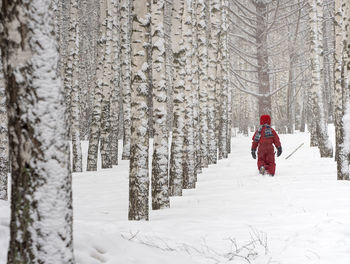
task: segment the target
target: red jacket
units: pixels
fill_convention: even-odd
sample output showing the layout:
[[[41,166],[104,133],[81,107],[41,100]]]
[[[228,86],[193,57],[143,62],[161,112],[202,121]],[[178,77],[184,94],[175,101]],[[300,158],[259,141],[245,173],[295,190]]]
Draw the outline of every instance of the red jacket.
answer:
[[[251,150],[256,150],[259,145],[263,146],[263,148],[267,147],[267,149],[271,149],[273,143],[277,149],[279,146],[280,148],[281,144],[279,138],[277,134],[274,129],[270,127],[271,123],[271,119],[269,115],[262,115],[260,119],[260,123],[261,127],[254,133],[252,140],[253,140]],[[259,131],[260,130],[260,136],[258,135]],[[266,131],[267,133],[264,132]]]
[[[259,140],[257,142],[256,137],[259,130],[256,131],[253,136],[252,140],[253,140],[251,149],[254,150],[256,150],[258,146],[266,146],[274,144],[276,148],[280,147],[281,145],[280,140],[277,134],[274,129],[268,126],[263,126],[261,131],[261,135]],[[265,135],[265,130],[270,128],[271,132],[267,133],[267,135]]]

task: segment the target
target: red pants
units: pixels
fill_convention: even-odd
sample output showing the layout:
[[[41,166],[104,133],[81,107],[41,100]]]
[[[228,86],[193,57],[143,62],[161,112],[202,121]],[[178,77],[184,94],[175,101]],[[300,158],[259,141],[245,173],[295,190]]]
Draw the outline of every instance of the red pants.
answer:
[[[259,146],[258,151],[258,161],[257,165],[259,170],[261,166],[265,166],[264,167],[269,174],[274,175],[275,173],[275,168],[276,166],[275,161],[275,157],[274,148],[272,144],[263,144]]]

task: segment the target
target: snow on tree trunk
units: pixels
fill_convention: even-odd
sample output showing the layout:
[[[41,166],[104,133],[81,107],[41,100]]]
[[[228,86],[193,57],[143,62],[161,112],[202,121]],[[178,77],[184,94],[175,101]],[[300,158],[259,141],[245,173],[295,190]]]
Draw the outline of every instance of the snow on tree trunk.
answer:
[[[131,54],[132,63],[131,76],[131,138],[130,161],[129,188],[129,220],[149,220],[149,181],[148,165],[149,133],[148,102],[149,90],[147,76],[148,67],[147,60],[148,30],[150,22],[150,16],[148,8],[150,7],[150,0],[134,0],[133,5],[134,15],[132,25]]]
[[[195,158],[194,135],[194,131],[193,106],[193,102],[194,92],[192,89],[192,11],[191,4],[189,0],[184,0],[184,8],[182,20],[182,36],[185,54],[185,60],[184,99],[185,114],[184,125],[184,143],[183,166],[183,188],[188,189],[195,188],[195,182],[196,177],[195,170]]]
[[[336,137],[336,150],[335,157],[337,164],[337,180],[349,180],[349,162],[348,158],[349,152],[349,142],[348,138],[350,118],[349,117],[349,107],[346,103],[345,93],[344,89],[349,89],[345,86],[344,73],[345,67],[347,67],[346,63],[345,52],[347,51],[346,42],[346,29],[345,31],[346,23],[346,6],[349,11],[349,5],[346,5],[346,1],[338,0],[335,3],[335,48],[336,46],[335,55],[335,86],[334,97],[335,95],[334,104],[335,127]]]
[[[173,63],[174,67],[173,94],[173,119],[172,138],[170,158],[170,172],[169,179],[170,195],[175,196],[182,196],[183,178],[183,166],[184,132],[184,121],[185,117],[184,100],[184,81],[186,72],[185,71],[185,51],[182,38],[182,17],[184,10],[184,0],[174,1],[172,21],[172,28],[171,32],[172,36]]]
[[[112,168],[111,152],[112,150],[112,138],[111,115],[111,92],[113,84],[114,78],[112,68],[113,58],[114,54],[113,49],[113,11],[112,0],[107,0],[106,17],[106,36],[105,40],[106,44],[103,67],[103,76],[102,80],[103,84],[103,88],[101,120],[101,141],[100,145],[101,159],[101,168]]]
[[[208,51],[207,47],[208,43],[207,38],[206,10],[208,9],[208,3],[203,0],[197,0],[197,7],[196,11],[198,20],[196,29],[198,38],[198,49],[199,81],[198,79],[199,85],[199,116],[200,138],[200,163],[203,169],[204,168],[208,167],[208,147],[209,149],[208,140],[208,76]]]
[[[202,172],[201,160],[200,155],[201,148],[200,143],[200,137],[199,114],[199,75],[198,68],[199,70],[198,62],[199,64],[198,51],[198,39],[196,27],[197,27],[197,17],[196,13],[197,5],[197,0],[191,1],[192,15],[192,48],[191,52],[192,60],[192,79],[193,101],[193,120],[194,136],[195,158],[195,179],[197,182],[197,174]]]
[[[80,137],[83,141],[88,139],[90,123],[90,116],[92,93],[92,83],[91,79],[94,74],[91,70],[90,64],[93,60],[93,54],[90,47],[92,46],[93,41],[90,34],[91,34],[89,26],[92,22],[89,5],[87,0],[81,0],[79,7],[78,13],[79,33],[79,76],[80,98],[80,125],[79,123],[80,131]],[[88,38],[91,41],[87,41]]]
[[[5,86],[5,82],[3,73],[3,69],[1,57],[1,48],[0,51],[0,199],[4,200],[8,200],[8,174],[9,170],[8,165],[9,167],[8,161],[9,159],[8,154],[9,150],[8,143],[8,124],[6,104]],[[1,7],[1,0],[0,2],[0,9]]]
[[[167,95],[165,59],[164,13],[165,1],[163,0],[152,0],[151,9],[151,25],[152,47],[152,64],[153,102],[153,120],[154,142],[152,165],[152,209],[155,210],[169,207],[168,173],[168,139],[167,116]]]
[[[101,117],[102,109],[103,87],[104,61],[105,51],[106,47],[105,43],[106,33],[106,0],[100,0],[99,4],[100,12],[99,20],[100,22],[100,28],[98,45],[97,56],[98,63],[96,71],[96,81],[94,93],[93,107],[91,125],[89,139],[89,144],[87,162],[87,171],[96,171],[97,169],[98,150],[100,138],[100,133]]]
[[[131,88],[130,77],[130,40],[129,36],[130,18],[130,6],[129,2],[133,0],[120,0],[121,24],[121,55],[120,59],[121,67],[121,87],[123,102],[123,125],[124,129],[123,142],[123,150],[122,159],[127,161],[130,157],[130,144],[131,122],[130,116],[131,114],[131,105],[130,101],[131,93],[130,86]]]
[[[166,84],[169,89],[167,89],[168,93],[167,95],[168,99],[167,108],[167,123],[169,135],[168,135],[170,138],[170,132],[172,128],[172,123],[173,117],[172,119],[173,107],[173,88],[172,90],[173,84],[173,57],[171,45],[171,22],[173,2],[167,1],[165,1],[165,24],[164,26],[166,34],[165,34],[166,64],[166,79],[167,83]]]
[[[211,0],[210,3],[210,40],[208,50],[208,57],[209,61],[208,68],[208,133],[209,155],[208,164],[216,164],[217,160],[217,147],[216,126],[216,122],[215,118],[217,117],[216,110],[216,90],[217,72],[218,58],[219,38],[221,22],[220,9],[220,0]]]
[[[11,156],[12,189],[11,202],[10,242],[8,256],[8,263],[75,263],[73,255],[72,226],[72,206],[71,173],[69,167],[69,146],[66,132],[65,117],[64,93],[57,66],[59,58],[57,41],[54,29],[54,13],[52,9],[52,0],[31,0],[24,3],[17,1],[9,1],[3,2],[0,19],[3,24],[4,32],[2,45],[6,91],[8,101],[9,137]]]
[[[120,71],[120,38],[120,9],[119,5],[118,0],[113,0],[113,37],[114,63],[112,64],[114,75],[113,83],[112,87],[111,104],[111,130],[112,136],[111,141],[112,139],[111,146],[111,159],[112,165],[118,165],[118,145],[119,123],[119,117],[120,107],[119,103],[120,99],[120,76],[121,78]]]
[[[71,126],[72,153],[73,157],[72,162],[72,166],[73,172],[82,172],[82,155],[80,139],[80,129],[79,125],[80,121],[80,96],[78,75],[79,75],[78,53],[79,47],[79,41],[78,34],[79,36],[78,19],[78,0],[70,0],[70,19],[68,39],[68,54],[66,63],[65,67],[65,90],[69,95],[70,100],[69,109],[71,121],[70,120]]]
[[[222,0],[222,7],[221,11],[222,21],[220,36],[220,61],[221,77],[219,83],[220,88],[220,92],[218,97],[220,103],[218,107],[219,111],[218,144],[218,153],[219,159],[226,158],[228,157],[227,140],[228,115],[228,59],[227,32],[228,28],[227,17],[227,2],[224,0]]]
[[[323,8],[321,0],[310,0],[310,4],[311,8],[309,13],[310,31],[310,43],[312,78],[311,90],[312,98],[312,103],[314,119],[314,129],[316,129],[316,133],[318,142],[318,146],[320,151],[321,157],[333,157],[333,150],[332,145],[328,138],[327,123],[325,117],[324,109],[324,105],[323,88],[321,82],[321,72],[323,68],[323,63],[322,54],[323,50],[322,45],[322,30],[321,30],[323,15]]]

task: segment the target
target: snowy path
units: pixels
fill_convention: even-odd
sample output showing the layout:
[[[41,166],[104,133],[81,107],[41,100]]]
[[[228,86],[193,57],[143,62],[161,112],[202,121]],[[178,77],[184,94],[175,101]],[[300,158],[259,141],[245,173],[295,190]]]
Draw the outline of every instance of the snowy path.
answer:
[[[171,209],[151,212],[149,222],[127,222],[128,192],[128,163],[122,160],[119,166],[112,169],[74,175],[75,252],[78,263],[85,264],[105,263],[116,264],[200,263],[248,263],[243,257],[248,257],[251,263],[309,264],[313,263],[336,264],[346,264],[350,256],[350,182],[336,182],[336,163],[331,159],[320,159],[317,148],[309,148],[308,134],[281,135],[284,153],[277,160],[276,177],[262,177],[257,174],[256,163],[250,156],[250,138],[240,136],[233,138],[231,155],[228,160],[219,161],[218,165],[211,166],[200,175],[196,190],[185,190],[183,197],[171,198]],[[8,222],[8,205],[0,202],[0,263],[4,263],[6,253],[4,234],[8,234],[8,230],[4,227]],[[233,252],[231,239],[236,239],[238,247],[249,245],[240,251],[234,261],[229,262]],[[304,146],[289,159],[285,160],[286,156],[303,141]],[[261,238],[262,245],[258,242],[248,244],[257,237]],[[267,249],[264,245],[267,241]]]

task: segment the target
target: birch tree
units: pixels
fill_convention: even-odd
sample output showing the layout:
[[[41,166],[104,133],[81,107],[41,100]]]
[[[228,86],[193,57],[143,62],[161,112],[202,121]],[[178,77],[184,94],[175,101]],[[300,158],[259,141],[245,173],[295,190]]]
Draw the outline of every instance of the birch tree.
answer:
[[[123,138],[123,150],[122,159],[127,161],[130,157],[130,141],[131,125],[130,112],[131,107],[130,103],[131,97],[130,84],[130,40],[129,36],[130,18],[130,0],[120,0],[121,24],[121,53],[120,57],[121,69],[121,88],[123,99],[123,129],[124,133]]]
[[[174,67],[173,94],[173,119],[172,138],[170,158],[170,172],[169,179],[170,195],[175,196],[182,196],[183,178],[183,164],[184,132],[184,120],[185,116],[184,101],[184,80],[186,72],[184,68],[185,62],[185,51],[182,38],[182,18],[184,10],[184,0],[175,0],[173,6],[172,27],[171,31],[172,37],[173,63]]]
[[[8,258],[8,263],[75,263],[73,255],[72,226],[72,206],[71,175],[69,167],[69,149],[66,132],[65,119],[64,93],[59,76],[58,65],[59,56],[54,27],[54,13],[52,9],[53,2],[49,0],[32,0],[24,3],[20,1],[9,1],[3,2],[0,18],[4,31],[1,43],[1,48],[3,52],[4,72],[6,83],[6,93],[8,101],[9,133],[9,140],[11,155],[11,169],[12,177],[10,239]]]
[[[152,46],[152,72],[153,94],[153,119],[154,143],[152,165],[152,210],[169,207],[168,174],[168,139],[167,116],[167,95],[168,93],[166,83],[165,51],[164,20],[164,16],[165,0],[152,0],[151,7],[151,24]]]
[[[221,20],[222,22],[221,26],[220,39],[220,49],[221,57],[219,61],[221,72],[221,79],[219,80],[220,92],[218,96],[220,103],[218,107],[219,111],[219,116],[218,139],[218,158],[220,159],[228,157],[227,139],[228,127],[228,75],[228,61],[227,32],[228,28],[227,17],[227,0],[222,0]]]
[[[336,148],[335,159],[337,163],[337,180],[349,180],[349,163],[348,159],[349,151],[348,145],[349,141],[348,131],[347,127],[350,122],[349,113],[349,98],[347,98],[345,89],[348,89],[348,84],[346,84],[344,72],[345,68],[349,66],[347,64],[348,62],[344,52],[349,52],[348,47],[344,44],[350,43],[349,39],[346,39],[346,25],[349,25],[349,19],[346,15],[346,9],[349,15],[350,6],[345,0],[337,0],[335,3],[335,57],[334,55],[335,63],[335,89],[334,93],[335,97],[334,103],[334,107],[336,142]]]
[[[8,199],[8,158],[9,160],[8,154],[9,150],[8,147],[8,130],[7,113],[6,104],[5,85],[5,81],[3,73],[3,69],[1,57],[1,48],[0,50],[0,199],[4,200]],[[0,9],[1,7],[1,0],[0,2]]]
[[[192,67],[191,65],[192,70],[191,75],[192,73],[192,80],[193,102],[193,118],[194,140],[194,145],[195,167],[195,181],[197,181],[197,174],[201,173],[202,169],[200,153],[201,149],[200,142],[200,129],[199,110],[200,112],[199,105],[199,94],[200,90],[199,83],[199,69],[198,62],[199,64],[198,51],[198,38],[196,29],[198,21],[196,12],[197,10],[197,0],[191,1],[192,31],[192,40],[191,38],[192,46],[191,55]]]
[[[100,25],[99,37],[97,51],[97,57],[98,63],[96,71],[96,81],[95,85],[93,103],[93,107],[89,139],[89,143],[87,163],[87,171],[96,171],[97,169],[98,150],[100,138],[100,131],[101,117],[102,107],[103,89],[104,59],[106,47],[105,43],[106,33],[106,7],[107,3],[106,0],[99,0],[99,7],[100,13],[99,17]]]
[[[112,35],[113,39],[114,63],[112,63],[112,66],[114,77],[112,81],[112,85],[111,106],[111,131],[112,135],[111,140],[111,159],[112,165],[118,165],[118,143],[119,127],[120,105],[120,99],[121,95],[120,88],[120,81],[121,77],[120,70],[120,39],[121,35],[120,24],[120,8],[118,0],[113,0],[113,30]]]
[[[210,41],[208,49],[208,57],[209,61],[208,68],[208,131],[209,153],[209,164],[216,164],[217,160],[217,151],[216,122],[215,118],[217,114],[216,111],[216,88],[218,57],[218,49],[221,20],[220,13],[221,7],[220,0],[211,0],[210,3],[210,21],[211,25],[210,30]]]
[[[323,65],[322,54],[323,51],[322,46],[322,32],[321,27],[322,23],[323,11],[322,0],[310,0],[310,7],[311,7],[309,15],[310,23],[310,46],[311,58],[312,80],[311,90],[312,96],[312,103],[314,118],[314,125],[316,129],[319,150],[320,150],[321,157],[333,157],[333,149],[331,144],[328,138],[327,123],[325,118],[323,90],[321,82],[321,73]]]
[[[102,81],[103,89],[102,93],[101,114],[101,123],[100,128],[101,132],[101,141],[100,145],[101,159],[101,168],[112,168],[112,159],[111,161],[112,153],[112,139],[111,106],[111,96],[112,88],[114,79],[112,66],[114,54],[113,49],[113,19],[114,15],[113,10],[112,0],[106,0],[106,14],[105,25],[106,29],[105,42],[105,50],[103,66],[103,74]]]
[[[184,0],[184,8],[182,20],[182,36],[184,48],[185,62],[184,97],[185,116],[184,121],[184,143],[183,166],[183,188],[186,189],[194,188],[195,186],[196,173],[195,168],[195,163],[194,130],[194,120],[193,115],[194,103],[194,93],[192,83],[193,78],[192,71],[192,9],[190,0]]]
[[[208,7],[208,1],[198,0],[196,12],[198,21],[196,29],[198,36],[198,53],[199,67],[198,71],[199,77],[199,109],[200,143],[200,152],[201,166],[204,168],[208,167],[209,162],[208,158],[208,93],[207,89],[208,81],[208,51],[207,47],[208,43],[207,36],[206,11]]]
[[[133,0],[133,6],[134,14],[132,24],[131,55],[132,62],[131,77],[131,138],[130,161],[129,188],[129,220],[149,220],[149,186],[148,163],[149,135],[148,100],[149,90],[147,76],[148,67],[147,60],[148,30],[150,22],[150,16],[148,8],[150,7],[150,0]]]
[[[70,20],[68,42],[68,53],[67,60],[65,64],[65,78],[64,82],[65,88],[66,93],[68,93],[70,98],[70,107],[69,111],[71,120],[71,126],[72,152],[73,157],[72,164],[73,172],[82,172],[82,156],[80,138],[80,129],[79,125],[80,121],[80,98],[79,83],[78,79],[79,75],[79,68],[78,59],[79,43],[78,34],[79,36],[78,19],[78,0],[70,0]]]

